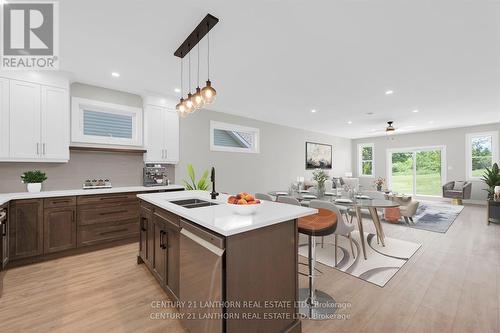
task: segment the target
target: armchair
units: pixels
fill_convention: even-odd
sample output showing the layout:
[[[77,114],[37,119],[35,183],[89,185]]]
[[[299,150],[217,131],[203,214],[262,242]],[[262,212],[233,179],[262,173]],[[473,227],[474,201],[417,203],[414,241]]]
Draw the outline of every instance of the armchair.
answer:
[[[452,198],[452,203],[457,205],[461,205],[463,204],[462,200],[471,199],[471,191],[472,183],[465,181],[451,181],[445,184],[444,184],[442,188],[443,192],[443,198]]]

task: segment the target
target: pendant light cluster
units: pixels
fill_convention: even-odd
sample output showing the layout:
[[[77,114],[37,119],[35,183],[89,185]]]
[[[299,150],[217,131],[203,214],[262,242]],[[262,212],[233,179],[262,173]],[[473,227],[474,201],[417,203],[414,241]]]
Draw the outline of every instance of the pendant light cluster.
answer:
[[[197,110],[201,109],[205,106],[214,102],[217,94],[216,90],[212,86],[210,79],[210,39],[209,32],[218,21],[218,19],[213,16],[208,14],[174,54],[175,55],[181,58],[181,97],[179,102],[176,106],[176,110],[181,117],[185,117]],[[200,71],[200,60],[199,43],[207,33],[207,79],[205,87],[201,89],[199,85],[200,81],[199,73]],[[191,51],[197,44],[197,85],[196,90],[192,94],[191,85]],[[187,95],[184,99],[184,87],[183,83],[184,79],[184,58],[188,55],[188,86]]]

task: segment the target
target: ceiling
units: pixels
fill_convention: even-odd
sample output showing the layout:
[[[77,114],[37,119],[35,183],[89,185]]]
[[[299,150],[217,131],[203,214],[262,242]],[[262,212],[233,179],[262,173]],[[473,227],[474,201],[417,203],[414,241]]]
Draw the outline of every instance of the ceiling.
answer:
[[[498,122],[500,114],[500,3],[496,1],[424,0],[405,1],[375,0],[312,1],[300,0],[215,1],[113,0],[65,0],[60,2],[60,30],[61,70],[68,71],[74,80],[141,94],[151,93],[175,96],[174,88],[180,87],[180,61],[172,54],[181,43],[207,13],[217,16],[221,22],[211,31],[211,79],[218,92],[217,101],[211,106],[213,110],[344,137],[355,138],[380,135],[388,120],[394,120],[396,128],[408,132]],[[206,78],[206,40],[201,43],[202,64],[201,77]],[[195,79],[196,51],[192,50],[193,83]],[[111,77],[111,72],[120,72],[120,78]],[[394,90],[392,95],[385,95],[386,90]]]

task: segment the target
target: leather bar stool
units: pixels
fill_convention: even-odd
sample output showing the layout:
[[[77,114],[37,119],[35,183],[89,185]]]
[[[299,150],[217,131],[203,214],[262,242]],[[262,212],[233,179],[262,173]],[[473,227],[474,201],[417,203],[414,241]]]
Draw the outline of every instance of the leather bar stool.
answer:
[[[298,232],[308,236],[308,270],[309,288],[303,288],[299,290],[299,313],[310,319],[322,320],[323,319],[331,319],[330,315],[336,312],[335,300],[329,295],[321,291],[315,289],[316,242],[316,237],[321,237],[330,235],[335,232],[337,225],[337,214],[329,208],[327,202],[317,202],[317,200],[312,200],[309,207],[318,209],[318,213],[310,216],[299,218],[298,223]]]

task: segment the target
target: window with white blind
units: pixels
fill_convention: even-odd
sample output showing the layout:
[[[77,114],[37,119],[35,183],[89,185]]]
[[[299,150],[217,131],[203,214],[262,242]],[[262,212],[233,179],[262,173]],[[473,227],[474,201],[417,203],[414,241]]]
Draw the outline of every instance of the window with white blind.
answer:
[[[237,152],[248,153],[259,153],[259,136],[260,132],[259,129],[214,121],[210,121],[210,149],[213,151]]]
[[[72,141],[78,143],[116,145],[142,146],[142,109],[133,107],[79,98],[72,98]]]

